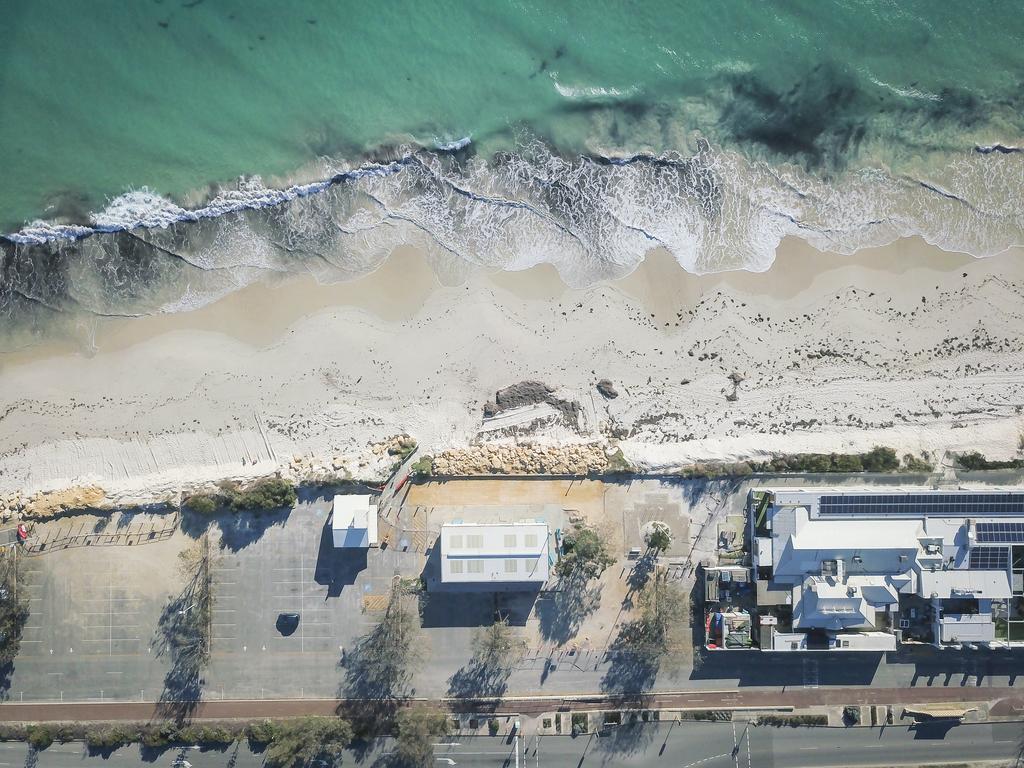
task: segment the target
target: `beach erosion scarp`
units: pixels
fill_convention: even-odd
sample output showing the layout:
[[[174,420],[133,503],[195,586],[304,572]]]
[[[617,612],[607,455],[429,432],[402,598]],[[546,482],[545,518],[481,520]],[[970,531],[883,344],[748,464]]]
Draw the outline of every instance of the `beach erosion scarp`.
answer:
[[[426,455],[483,444],[597,445],[643,471],[670,471],[695,462],[738,461],[799,452],[862,452],[880,444],[939,462],[948,452],[977,450],[994,459],[1017,456],[1024,424],[1024,345],[1019,332],[1024,312],[1024,259],[1019,248],[984,260],[941,251],[914,238],[847,256],[819,252],[801,241],[786,240],[771,270],[696,276],[684,272],[665,251],[653,251],[635,272],[619,280],[571,290],[550,266],[515,272],[475,271],[464,284],[441,285],[421,252],[400,248],[373,274],[348,283],[321,285],[308,278],[260,282],[193,313],[96,320],[87,351],[56,342],[2,355],[0,366],[0,493],[21,495],[95,485],[115,503],[168,498],[204,484],[289,473],[296,457],[328,471],[361,477],[385,475],[391,459],[373,450],[394,435],[411,435]],[[489,417],[484,409],[498,390],[523,381],[545,382],[553,398]],[[597,389],[603,379],[614,386],[614,398]]]

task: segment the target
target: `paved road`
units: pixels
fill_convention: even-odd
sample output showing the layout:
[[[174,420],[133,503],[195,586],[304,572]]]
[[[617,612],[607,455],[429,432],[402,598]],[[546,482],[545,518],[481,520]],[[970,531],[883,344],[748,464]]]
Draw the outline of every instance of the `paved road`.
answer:
[[[819,768],[827,766],[907,766],[957,762],[1002,761],[1011,766],[1018,755],[1022,727],[1015,723],[962,725],[946,729],[942,727],[832,728],[795,728],[749,727],[742,723],[693,723],[627,726],[604,737],[537,737],[519,741],[520,765],[526,768],[549,766],[670,766],[677,768]],[[242,743],[224,751],[174,750],[143,756],[136,747],[119,750],[108,757],[89,756],[80,744],[55,744],[39,755],[36,765],[59,768],[171,766],[175,759],[182,756],[196,768],[257,768],[263,761]],[[506,737],[448,739],[435,747],[436,765],[492,767],[516,765],[514,746]],[[0,743],[0,766],[32,766],[27,748],[22,744]],[[389,739],[360,755],[361,765],[374,765],[392,746]],[[355,753],[342,764],[357,763]]]

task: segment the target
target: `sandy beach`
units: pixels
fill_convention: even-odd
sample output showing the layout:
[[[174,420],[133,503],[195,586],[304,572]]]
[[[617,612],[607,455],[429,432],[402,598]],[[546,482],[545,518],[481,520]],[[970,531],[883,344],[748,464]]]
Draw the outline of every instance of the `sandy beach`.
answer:
[[[950,451],[978,450],[995,459],[1017,455],[1024,411],[1024,248],[984,259],[944,252],[913,238],[846,257],[823,253],[790,238],[767,273],[686,274],[664,251],[652,251],[637,270],[621,280],[580,290],[566,288],[552,267],[498,273],[478,271],[464,285],[442,286],[420,252],[401,248],[371,275],[348,283],[321,286],[306,277],[253,285],[195,313],[97,321],[87,350],[56,343],[0,356],[0,494],[98,484],[113,501],[161,498],[198,483],[287,471],[296,457],[357,476],[372,475],[384,466],[370,446],[405,432],[430,453],[487,440],[534,440],[563,443],[600,441],[621,447],[626,458],[642,469],[669,469],[698,461],[754,458],[780,452],[865,450],[880,444],[942,462]],[[541,380],[581,407],[577,424],[569,423],[554,408],[537,406],[485,423],[482,406],[501,388],[525,380]],[[607,400],[594,387],[599,379],[611,379],[619,396]]]

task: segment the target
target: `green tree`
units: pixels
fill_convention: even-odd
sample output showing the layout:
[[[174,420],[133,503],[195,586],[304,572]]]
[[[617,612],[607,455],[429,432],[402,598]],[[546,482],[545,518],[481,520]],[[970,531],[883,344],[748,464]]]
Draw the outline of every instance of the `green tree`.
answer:
[[[435,738],[447,735],[450,723],[446,713],[436,710],[418,706],[401,709],[397,716],[397,733],[396,754],[401,764],[410,768],[425,768],[434,764],[433,745]]]
[[[645,539],[648,548],[658,553],[668,550],[672,543],[672,537],[670,529],[666,524],[659,522],[654,522]]]
[[[663,575],[656,575],[643,590],[639,598],[640,615],[629,627],[627,634],[629,646],[639,652],[658,657],[678,655],[685,647],[689,605],[686,597],[680,589],[666,580]]]
[[[27,740],[31,747],[38,751],[44,750],[50,746],[54,741],[54,737],[49,727],[43,724],[37,725],[29,725],[27,731]]]
[[[478,629],[472,638],[471,645],[476,660],[483,665],[505,666],[522,644],[514,635],[506,619],[500,619],[489,626]]]
[[[558,576],[579,576],[590,578],[598,576],[603,570],[614,562],[614,558],[609,554],[605,538],[593,527],[578,525],[573,531],[565,535],[563,542],[563,555],[556,568]]]

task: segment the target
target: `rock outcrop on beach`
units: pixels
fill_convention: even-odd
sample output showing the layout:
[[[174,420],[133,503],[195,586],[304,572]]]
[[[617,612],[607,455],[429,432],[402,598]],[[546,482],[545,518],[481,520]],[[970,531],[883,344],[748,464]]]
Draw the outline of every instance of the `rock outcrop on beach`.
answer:
[[[444,451],[433,459],[433,474],[443,476],[490,475],[566,474],[585,474],[605,471],[608,467],[608,459],[603,444],[594,442],[560,446],[552,446],[537,444],[484,444],[462,449]]]
[[[580,404],[574,400],[570,400],[556,396],[556,389],[543,382],[527,380],[498,390],[493,400],[485,403],[483,407],[483,416],[488,419],[494,418],[507,411],[528,406],[543,404],[551,406],[557,413],[564,425],[573,429],[579,429]]]
[[[18,498],[15,506],[9,509],[28,519],[44,519],[67,512],[109,507],[105,491],[98,486],[74,486],[60,490],[37,493],[27,498]]]

